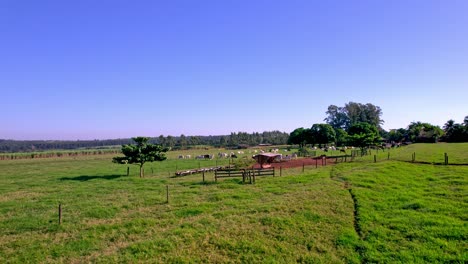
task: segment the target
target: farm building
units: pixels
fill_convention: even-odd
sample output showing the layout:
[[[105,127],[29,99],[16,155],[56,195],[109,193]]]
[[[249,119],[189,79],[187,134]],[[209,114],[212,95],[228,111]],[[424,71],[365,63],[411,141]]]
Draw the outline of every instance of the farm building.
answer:
[[[282,154],[270,153],[261,153],[263,154],[258,154],[251,157],[254,159],[260,164],[262,168],[266,168],[271,166],[268,164],[270,164],[276,161],[279,162],[281,159]]]

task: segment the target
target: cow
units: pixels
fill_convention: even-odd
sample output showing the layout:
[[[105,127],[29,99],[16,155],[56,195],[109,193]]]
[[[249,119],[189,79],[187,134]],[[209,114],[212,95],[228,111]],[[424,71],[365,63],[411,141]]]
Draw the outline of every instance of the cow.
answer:
[[[185,155],[185,157],[183,158],[187,159],[191,159],[191,155]]]
[[[213,156],[215,155],[210,154],[206,154],[202,156],[205,158],[203,159],[211,159],[209,160],[213,159]]]
[[[179,159],[184,159],[184,156],[183,155],[179,155],[178,158]]]

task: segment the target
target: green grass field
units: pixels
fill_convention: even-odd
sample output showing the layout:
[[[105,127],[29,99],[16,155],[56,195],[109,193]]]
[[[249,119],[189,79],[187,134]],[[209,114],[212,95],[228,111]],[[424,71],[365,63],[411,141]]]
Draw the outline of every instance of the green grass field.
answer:
[[[364,262],[435,263],[467,263],[468,233],[468,166],[447,166],[401,162],[393,159],[417,152],[416,160],[426,158],[428,162],[446,151],[454,162],[464,163],[468,158],[468,144],[416,144],[391,151],[391,159],[387,161],[384,153],[379,153],[378,163],[374,163],[372,156],[365,156],[354,161],[321,168],[292,169],[282,174],[288,176],[261,178],[253,185],[241,183],[241,179],[225,179],[213,184],[213,174],[207,174],[205,184],[199,174],[173,179],[175,169],[189,169],[227,164],[228,160],[177,160],[178,152],[169,153],[169,160],[145,166],[146,178],[139,178],[136,166],[131,167],[131,176],[125,176],[126,166],[111,163],[110,155],[0,161],[0,263],[49,262],[61,263],[88,262],[108,263],[113,262],[252,262],[360,263]],[[62,224],[58,225],[58,204],[62,204]],[[169,203],[166,203],[166,186],[169,186]]]

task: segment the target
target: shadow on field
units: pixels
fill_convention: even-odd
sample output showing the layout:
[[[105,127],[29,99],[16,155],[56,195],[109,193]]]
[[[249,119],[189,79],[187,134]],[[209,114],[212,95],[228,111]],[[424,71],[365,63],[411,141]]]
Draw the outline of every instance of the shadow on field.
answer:
[[[59,179],[62,181],[67,181],[65,180],[76,181],[87,181],[95,179],[113,180],[114,179],[122,177],[122,175],[110,175],[96,176],[84,175],[80,175],[82,176],[70,177],[63,177]]]

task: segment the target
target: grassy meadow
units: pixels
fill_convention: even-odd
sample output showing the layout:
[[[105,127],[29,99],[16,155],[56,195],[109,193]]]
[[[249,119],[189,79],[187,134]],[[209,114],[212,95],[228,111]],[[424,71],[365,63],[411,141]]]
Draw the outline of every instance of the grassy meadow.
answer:
[[[282,177],[258,178],[256,184],[242,184],[241,179],[223,179],[214,184],[212,173],[208,173],[204,183],[200,174],[173,178],[175,170],[230,164],[228,160],[194,160],[194,154],[216,154],[218,150],[170,152],[166,161],[145,165],[145,178],[139,178],[137,166],[131,166],[131,175],[126,177],[126,166],[111,163],[112,155],[87,156],[0,161],[0,263],[43,262],[64,263],[95,262],[99,263],[120,262],[187,262],[348,263],[376,262],[423,263],[467,263],[468,233],[468,166],[446,166],[403,162],[411,159],[411,153],[416,152],[416,159],[431,162],[447,151],[451,161],[468,164],[468,144],[416,144],[390,151],[390,161],[387,152],[377,154],[377,163],[372,159],[374,154],[332,166],[289,170],[284,172]],[[62,205],[62,225],[58,224],[58,204]],[[192,156],[191,160],[177,160],[179,154]],[[169,203],[166,202],[166,185],[169,189]],[[246,151],[245,157],[252,155]]]

